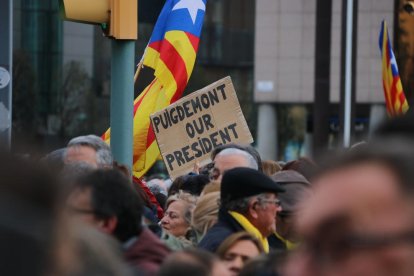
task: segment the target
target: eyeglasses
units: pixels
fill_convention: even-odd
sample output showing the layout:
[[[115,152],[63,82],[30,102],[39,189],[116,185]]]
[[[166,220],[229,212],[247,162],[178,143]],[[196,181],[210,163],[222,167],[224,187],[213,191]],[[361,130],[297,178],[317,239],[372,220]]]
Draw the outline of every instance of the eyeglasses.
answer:
[[[263,203],[267,203],[274,204],[278,207],[281,206],[281,201],[278,199],[271,200],[267,199],[259,199],[259,202]]]

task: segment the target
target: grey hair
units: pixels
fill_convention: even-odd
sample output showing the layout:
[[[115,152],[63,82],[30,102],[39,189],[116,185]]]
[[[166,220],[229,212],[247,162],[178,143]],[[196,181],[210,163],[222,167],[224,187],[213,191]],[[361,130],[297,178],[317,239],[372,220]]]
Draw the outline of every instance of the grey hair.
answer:
[[[221,208],[227,211],[233,211],[237,212],[241,214],[247,214],[247,213],[249,209],[249,205],[251,198],[252,197],[244,197],[246,198],[242,198],[235,200],[227,201],[229,200],[221,200],[221,205],[220,203]]]
[[[156,195],[160,193],[166,196],[167,196],[167,192],[160,186],[160,182],[163,180],[155,179],[149,180],[151,181],[146,182],[146,185],[154,195]]]
[[[72,139],[68,143],[67,147],[86,146],[93,148],[96,152],[96,160],[98,167],[103,168],[101,167],[106,167],[110,166],[111,167],[113,163],[113,159],[111,151],[110,146],[99,137],[95,135],[86,135],[84,136],[79,136]]]
[[[228,211],[234,211],[244,215],[248,213],[250,203],[253,198],[257,198],[259,202],[260,203],[268,198],[268,195],[264,194],[253,195],[255,196],[246,197],[234,200],[224,200],[226,199],[221,200],[221,208]]]
[[[236,155],[242,156],[247,162],[247,166],[252,169],[258,170],[258,164],[256,160],[252,155],[247,152],[246,151],[235,148],[228,148],[221,151],[217,154],[215,158],[217,158],[217,156],[221,156]]]

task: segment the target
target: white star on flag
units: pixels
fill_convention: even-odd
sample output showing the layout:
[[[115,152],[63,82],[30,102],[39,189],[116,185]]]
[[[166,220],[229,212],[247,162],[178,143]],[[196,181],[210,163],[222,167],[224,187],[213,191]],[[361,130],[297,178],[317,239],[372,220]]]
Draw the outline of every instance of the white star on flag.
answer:
[[[394,53],[392,52],[391,51],[391,55],[390,62],[391,66],[395,66],[393,67],[397,68],[397,64]]]
[[[172,10],[185,9],[187,9],[189,13],[193,23],[194,25],[196,20],[198,11],[199,10],[205,11],[205,5],[203,1],[201,0],[181,0],[174,6]]]

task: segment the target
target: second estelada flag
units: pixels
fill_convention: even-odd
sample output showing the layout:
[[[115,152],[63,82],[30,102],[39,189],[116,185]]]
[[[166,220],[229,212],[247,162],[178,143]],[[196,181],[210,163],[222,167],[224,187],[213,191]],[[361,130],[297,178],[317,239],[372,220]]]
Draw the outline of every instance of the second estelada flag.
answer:
[[[379,46],[381,51],[382,57],[382,70],[383,86],[385,98],[387,112],[389,116],[393,116],[403,114],[407,111],[409,107],[402,86],[397,64],[391,45],[388,32],[386,21],[384,20],[381,25],[381,29],[379,37]]]

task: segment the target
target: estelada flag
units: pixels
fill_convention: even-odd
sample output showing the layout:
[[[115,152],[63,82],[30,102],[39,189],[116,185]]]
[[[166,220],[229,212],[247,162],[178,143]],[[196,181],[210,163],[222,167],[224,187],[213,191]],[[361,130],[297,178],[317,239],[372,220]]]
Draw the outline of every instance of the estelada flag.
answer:
[[[386,20],[382,21],[381,29],[379,37],[379,46],[381,51],[382,57],[382,68],[383,86],[385,98],[387,112],[389,116],[393,116],[403,114],[408,110],[409,106],[404,93],[401,81],[395,56],[392,49],[387,27]]]
[[[133,152],[133,174],[137,177],[143,176],[159,157],[160,153],[155,138],[154,132],[151,125],[149,116],[174,102],[181,97],[193,70],[201,33],[207,0],[167,0],[156,23],[150,40],[143,56],[143,64],[154,69],[154,79],[134,101]],[[110,129],[102,136],[105,141],[110,142]]]

